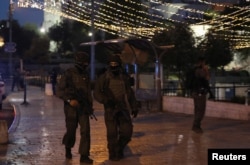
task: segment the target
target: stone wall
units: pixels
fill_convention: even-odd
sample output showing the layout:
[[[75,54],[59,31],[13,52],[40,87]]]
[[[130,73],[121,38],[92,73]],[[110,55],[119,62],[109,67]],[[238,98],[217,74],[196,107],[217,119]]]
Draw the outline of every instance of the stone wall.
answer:
[[[240,104],[229,103],[212,101],[208,100],[207,103],[205,116],[223,118],[241,120],[250,120],[250,106],[248,106]],[[193,102],[192,98],[188,98],[172,96],[163,96],[163,111],[173,112],[180,113],[189,114],[193,114]]]

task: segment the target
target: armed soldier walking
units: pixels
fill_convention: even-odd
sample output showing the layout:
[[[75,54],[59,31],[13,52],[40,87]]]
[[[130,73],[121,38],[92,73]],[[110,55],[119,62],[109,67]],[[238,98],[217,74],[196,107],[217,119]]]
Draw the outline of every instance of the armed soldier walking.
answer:
[[[76,130],[79,123],[80,126],[80,132],[81,136],[79,148],[79,152],[81,155],[80,162],[92,164],[93,160],[89,158],[90,144],[90,127],[89,116],[93,114],[92,104],[91,87],[89,77],[87,70],[89,63],[89,57],[87,53],[81,52],[77,52],[75,55],[75,66],[65,71],[60,80],[57,86],[57,90],[56,95],[64,101],[64,108],[66,127],[66,132],[63,138],[62,142],[65,146],[66,151],[65,155],[67,159],[72,159],[71,148],[74,146],[76,138]]]
[[[107,145],[109,152],[109,159],[114,161],[118,161],[124,157],[124,149],[131,139],[133,131],[133,127],[130,112],[133,117],[136,117],[138,113],[137,102],[134,93],[130,85],[130,77],[126,74],[122,72],[122,63],[120,58],[117,54],[113,56],[111,56],[108,62],[108,67],[106,72],[99,77],[95,84],[94,96],[96,100],[104,105],[105,113],[104,117],[106,126],[107,136],[108,145]]]

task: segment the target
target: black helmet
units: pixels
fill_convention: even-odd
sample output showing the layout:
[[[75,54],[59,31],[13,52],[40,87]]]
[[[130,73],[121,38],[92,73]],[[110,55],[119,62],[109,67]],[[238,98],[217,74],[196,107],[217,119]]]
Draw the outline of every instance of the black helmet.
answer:
[[[119,55],[111,55],[108,60],[108,64],[111,66],[121,66],[122,63],[121,59]]]
[[[75,55],[75,62],[77,63],[81,63],[81,64],[85,63],[89,63],[90,59],[89,60],[89,55],[87,53],[83,52],[77,52]]]
[[[75,55],[75,65],[78,69],[82,70],[86,70],[88,66],[90,61],[89,56],[87,53],[83,52],[77,52]]]
[[[108,63],[109,69],[114,75],[118,75],[119,74],[121,70],[121,66],[122,62],[119,55],[113,55],[108,58]]]

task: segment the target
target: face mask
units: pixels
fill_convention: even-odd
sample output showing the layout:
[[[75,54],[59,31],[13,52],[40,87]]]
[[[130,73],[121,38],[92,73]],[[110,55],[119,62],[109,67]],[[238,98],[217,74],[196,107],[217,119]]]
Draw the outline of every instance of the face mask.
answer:
[[[87,64],[89,63],[76,63],[77,68],[78,68],[84,71],[85,70],[87,69],[89,65]]]
[[[109,67],[111,72],[115,75],[119,75],[120,71],[120,67],[118,66],[111,66]]]

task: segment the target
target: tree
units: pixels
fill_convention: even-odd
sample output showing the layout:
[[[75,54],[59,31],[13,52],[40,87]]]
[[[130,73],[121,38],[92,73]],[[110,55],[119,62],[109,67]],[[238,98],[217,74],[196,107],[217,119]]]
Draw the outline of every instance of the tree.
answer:
[[[210,67],[215,69],[219,67],[223,67],[230,63],[233,59],[233,55],[230,41],[220,37],[216,37],[216,35],[213,35],[213,31],[209,31],[211,32],[208,32],[204,39],[199,46],[199,49],[203,52],[207,62],[208,63]]]
[[[195,40],[193,36],[193,33],[190,28],[181,24],[176,24],[173,26],[169,26],[171,27],[162,31],[158,31],[155,35],[152,40],[155,44],[159,46],[174,45],[174,48],[170,49],[167,53],[163,55],[162,60],[162,61],[164,68],[166,68],[177,71],[180,73],[183,71],[185,71],[187,67],[191,64],[193,64],[195,58],[196,52],[194,45],[195,44]],[[179,74],[180,78],[183,77],[181,76],[183,75]]]
[[[197,51],[195,46],[195,39],[194,39],[192,30],[188,27],[187,26],[183,26],[183,24],[173,24],[173,26],[171,26],[163,31],[160,31],[156,33],[152,40],[155,44],[159,46],[174,45],[174,47],[168,50],[162,57],[162,63],[164,68],[164,72],[166,73],[171,72],[176,72],[179,80],[181,87],[184,87],[185,77],[186,72],[194,63],[194,61],[197,55]],[[170,75],[168,74],[164,74],[168,76]],[[185,93],[185,91],[182,92]]]
[[[23,58],[26,63],[39,64],[45,64],[49,63],[49,38],[45,37],[40,37],[38,38],[34,38],[32,42],[32,44],[29,50],[26,51]]]
[[[38,37],[38,33],[35,31],[35,27],[31,27],[31,25],[27,26],[21,27],[17,21],[18,20],[13,20],[12,23],[12,42],[15,42],[16,44],[16,52],[12,54],[15,56],[19,56],[17,57],[22,58],[25,51],[29,49],[32,42],[33,38]],[[9,32],[8,21],[3,20],[3,21],[0,22],[0,25],[2,25],[2,28],[0,29],[0,33],[4,38],[5,43],[8,42],[9,42]]]
[[[67,19],[65,19],[61,22],[53,26],[49,29],[48,35],[50,39],[56,42],[57,48],[57,53],[58,53],[65,56],[68,54],[65,52],[70,52],[70,54],[76,50],[78,49],[80,43],[83,42],[88,42],[90,41],[90,37],[88,35],[90,27],[80,22],[75,21]]]

